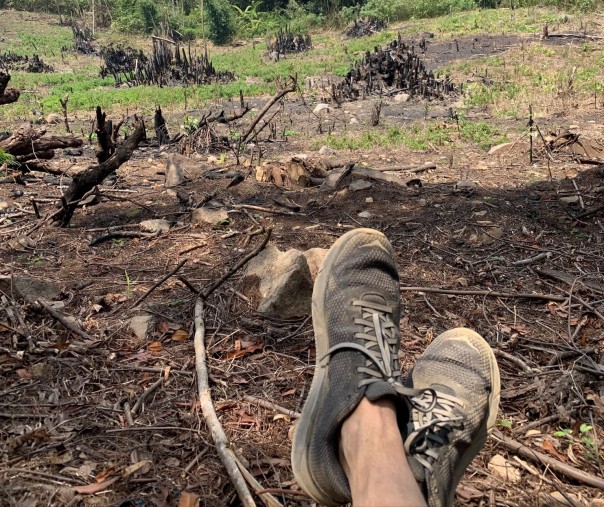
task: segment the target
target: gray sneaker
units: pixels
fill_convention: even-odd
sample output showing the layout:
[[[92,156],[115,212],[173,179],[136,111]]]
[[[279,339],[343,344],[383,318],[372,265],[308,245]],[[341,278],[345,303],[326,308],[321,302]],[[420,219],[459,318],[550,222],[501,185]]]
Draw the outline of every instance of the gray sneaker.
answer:
[[[423,488],[429,507],[448,507],[453,505],[456,487],[466,468],[485,443],[488,431],[495,425],[500,395],[500,378],[496,359],[489,345],[480,335],[469,329],[456,328],[439,335],[426,349],[415,365],[406,382],[407,386],[419,392],[408,398],[410,414],[408,428],[403,433],[406,452],[410,466],[419,485]]]
[[[400,340],[398,323],[400,315],[399,279],[391,245],[382,233],[370,229],[354,229],[337,240],[324,259],[314,286],[312,301],[312,312],[316,346],[316,365],[310,391],[294,434],[292,450],[292,467],[298,484],[317,502],[330,507],[351,502],[349,482],[339,462],[339,437],[342,424],[357,406],[363,397],[373,401],[386,396],[399,400],[396,404],[407,414],[398,394],[409,392],[402,386],[398,355]],[[401,421],[404,415],[398,414]]]

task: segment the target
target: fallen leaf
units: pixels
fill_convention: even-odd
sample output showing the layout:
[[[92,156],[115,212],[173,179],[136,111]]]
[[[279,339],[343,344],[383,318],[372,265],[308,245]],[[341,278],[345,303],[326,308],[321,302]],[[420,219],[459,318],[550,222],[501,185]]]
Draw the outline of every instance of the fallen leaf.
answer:
[[[497,454],[489,461],[488,465],[488,469],[495,475],[511,483],[515,483],[519,482],[521,478],[521,472],[517,469],[508,461],[501,455]]]
[[[189,338],[189,334],[186,330],[182,329],[178,329],[173,333],[172,338],[173,341],[185,341]]]
[[[115,468],[114,466],[110,466],[110,467],[103,469],[95,478],[96,482],[102,482],[104,481],[115,472]]]
[[[117,481],[120,477],[115,477],[104,482],[96,483],[92,483],[87,485],[81,486],[76,486],[72,487],[72,490],[80,494],[93,494],[102,491],[106,489]]]
[[[179,500],[178,507],[198,507],[200,504],[200,500],[198,495],[192,492],[182,491]]]
[[[28,370],[24,369],[19,369],[17,370],[16,371],[17,375],[22,379],[31,379],[32,377],[32,375]]]
[[[124,478],[128,477],[143,468],[152,463],[151,462],[150,460],[142,460],[138,462],[123,469],[121,474]]]
[[[156,353],[161,351],[163,349],[163,345],[159,341],[155,341],[151,343],[150,343],[148,347],[148,349],[152,352]]]
[[[280,414],[276,414],[273,418],[273,421],[281,420],[285,420],[286,422],[290,422],[291,419],[290,418],[288,415],[279,413]]]
[[[292,388],[280,394],[285,397],[286,396],[294,395],[296,392],[296,388]]]
[[[158,330],[162,333],[168,333],[170,330],[170,324],[167,322],[161,322],[158,326]]]
[[[567,460],[565,456],[558,452],[554,445],[551,441],[547,440],[544,440],[542,445],[545,452],[555,457],[559,460],[567,464]]]

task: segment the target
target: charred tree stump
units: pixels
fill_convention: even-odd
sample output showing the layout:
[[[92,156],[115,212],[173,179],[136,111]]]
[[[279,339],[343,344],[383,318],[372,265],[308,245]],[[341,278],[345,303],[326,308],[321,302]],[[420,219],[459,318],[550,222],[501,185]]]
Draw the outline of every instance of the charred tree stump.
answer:
[[[11,78],[10,74],[0,71],[0,105],[2,105],[16,102],[20,98],[20,93],[17,89],[11,88],[7,88],[9,82]]]
[[[378,126],[380,121],[380,117],[382,105],[382,101],[379,101],[373,105],[371,117],[371,125],[374,126]]]
[[[100,165],[107,160],[115,153],[115,146],[113,142],[113,126],[112,121],[106,119],[106,113],[103,113],[99,105],[96,109],[96,131],[98,147],[96,154],[97,159]]]
[[[115,147],[112,155],[98,165],[94,165],[82,172],[75,174],[71,184],[66,191],[62,199],[62,204],[63,208],[53,220],[59,221],[61,227],[65,227],[69,224],[77,205],[78,201],[88,192],[101,183],[109,175],[114,172],[124,163],[130,159],[133,153],[145,136],[145,125],[142,119],[137,119],[133,133],[129,136],[127,140]],[[101,108],[97,108],[98,113]]]
[[[160,147],[165,144],[170,144],[170,137],[167,128],[165,120],[162,114],[161,107],[158,106],[155,112],[154,120],[154,124],[156,136],[158,143]]]

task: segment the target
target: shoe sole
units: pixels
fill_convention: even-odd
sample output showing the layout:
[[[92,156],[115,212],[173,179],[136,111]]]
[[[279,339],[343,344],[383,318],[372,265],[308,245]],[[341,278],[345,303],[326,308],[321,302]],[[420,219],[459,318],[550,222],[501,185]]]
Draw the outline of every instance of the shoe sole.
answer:
[[[496,423],[500,398],[500,375],[498,365],[493,350],[483,337],[477,333],[469,329],[464,328],[462,333],[457,336],[449,338],[467,342],[475,350],[478,344],[479,353],[487,354],[489,362],[491,377],[492,389],[488,399],[489,403],[489,414],[485,422],[480,428],[477,436],[474,442],[461,457],[459,464],[453,474],[453,483],[455,487],[451,489],[447,501],[446,506],[452,506],[453,504],[457,486],[466,469],[473,459],[480,451],[484,445],[490,431]],[[447,332],[459,332],[459,329],[454,329]]]
[[[383,234],[375,230],[361,228],[350,231],[338,239],[330,249],[323,261],[313,288],[312,301],[312,317],[316,348],[316,360],[313,378],[307,399],[303,409],[303,415],[297,423],[292,446],[292,466],[298,485],[316,501],[329,507],[339,505],[326,493],[320,487],[314,480],[309,468],[308,454],[309,450],[309,444],[314,429],[315,413],[321,387],[328,369],[320,367],[319,360],[325,356],[329,349],[329,341],[323,308],[328,281],[332,266],[347,243],[358,234],[370,234],[375,236],[376,240],[384,238]]]

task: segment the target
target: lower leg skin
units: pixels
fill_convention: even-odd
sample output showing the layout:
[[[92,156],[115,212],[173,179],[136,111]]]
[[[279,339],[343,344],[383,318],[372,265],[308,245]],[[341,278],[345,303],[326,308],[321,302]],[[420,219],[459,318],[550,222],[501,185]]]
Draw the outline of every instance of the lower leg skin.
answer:
[[[354,507],[426,507],[426,503],[407,462],[402,439],[397,423],[395,406],[391,401],[385,398],[372,402],[363,398],[357,408],[344,422],[341,430],[340,449],[340,461],[349,481]]]

